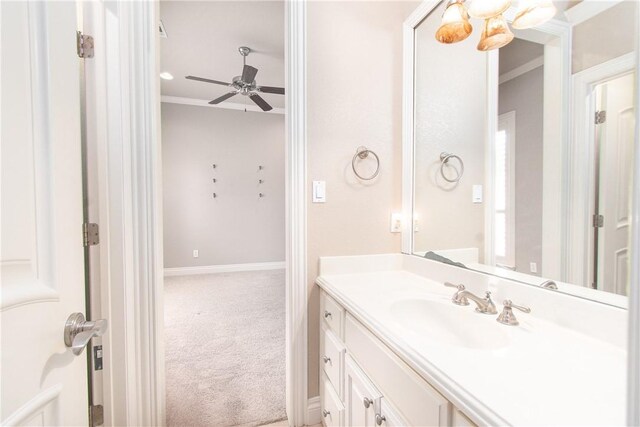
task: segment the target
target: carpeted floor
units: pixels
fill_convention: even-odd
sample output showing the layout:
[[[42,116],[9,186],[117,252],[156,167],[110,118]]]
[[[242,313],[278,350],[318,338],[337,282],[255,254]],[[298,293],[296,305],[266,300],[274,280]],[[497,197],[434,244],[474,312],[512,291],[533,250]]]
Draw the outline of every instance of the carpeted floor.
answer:
[[[167,410],[167,426],[209,426],[262,425],[286,418],[285,409],[285,281],[284,270],[229,273],[172,277],[165,278],[165,327]]]

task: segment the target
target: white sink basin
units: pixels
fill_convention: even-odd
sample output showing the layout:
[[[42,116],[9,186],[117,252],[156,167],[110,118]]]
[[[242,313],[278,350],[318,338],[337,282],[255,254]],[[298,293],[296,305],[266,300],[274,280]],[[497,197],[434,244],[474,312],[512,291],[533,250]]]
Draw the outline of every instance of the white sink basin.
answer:
[[[406,299],[393,302],[390,309],[393,318],[399,326],[420,336],[424,339],[436,341],[440,344],[458,347],[493,350],[505,347],[510,343],[504,326],[495,321],[497,315],[488,315],[475,312],[473,303],[467,306],[458,306],[451,303],[425,299]]]

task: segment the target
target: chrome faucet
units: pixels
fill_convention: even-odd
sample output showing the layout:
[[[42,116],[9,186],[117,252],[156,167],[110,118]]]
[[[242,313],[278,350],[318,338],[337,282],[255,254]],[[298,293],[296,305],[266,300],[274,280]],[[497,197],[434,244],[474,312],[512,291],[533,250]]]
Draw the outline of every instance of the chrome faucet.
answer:
[[[466,290],[464,285],[455,285],[446,281],[443,285],[450,287],[454,287],[458,289],[452,298],[452,303],[459,305],[469,305],[469,298],[477,304],[476,311],[485,314],[497,314],[497,310],[495,305],[491,298],[491,292],[486,290],[485,298],[478,297],[470,291]]]
[[[549,289],[556,290],[558,289],[557,284],[552,280],[547,280],[538,286]]]
[[[445,282],[444,285],[449,287],[453,287],[457,288],[457,292],[452,296],[452,302],[457,305],[469,305],[468,299],[460,293],[465,290],[465,286],[462,284],[456,285],[449,282]]]
[[[470,299],[475,302],[477,306],[475,310],[480,313],[487,314],[497,314],[497,310],[495,305],[491,298],[491,292],[486,290],[485,298],[479,297],[467,290],[460,291],[460,296]]]

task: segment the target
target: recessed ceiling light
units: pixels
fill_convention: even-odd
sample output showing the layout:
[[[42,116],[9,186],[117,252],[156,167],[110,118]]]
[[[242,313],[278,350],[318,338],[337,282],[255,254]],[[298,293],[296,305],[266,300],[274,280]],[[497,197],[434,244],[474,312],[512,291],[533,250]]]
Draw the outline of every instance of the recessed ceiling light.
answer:
[[[160,78],[161,78],[165,80],[173,80],[174,77],[173,76],[171,73],[165,71],[160,73]]]

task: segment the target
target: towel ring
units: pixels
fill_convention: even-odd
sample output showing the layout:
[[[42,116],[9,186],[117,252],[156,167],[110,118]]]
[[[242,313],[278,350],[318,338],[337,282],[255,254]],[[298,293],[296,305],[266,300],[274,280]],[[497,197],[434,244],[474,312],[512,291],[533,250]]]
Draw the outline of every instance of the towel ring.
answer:
[[[363,146],[358,147],[354,156],[352,160],[352,168],[354,173],[359,179],[364,180],[372,180],[378,175],[380,167],[380,163],[378,155],[374,152],[370,150]],[[356,169],[356,161],[359,157],[359,159],[365,159],[370,155],[368,154],[372,154],[375,158],[377,164],[375,172],[369,177],[364,177],[359,174]]]
[[[459,156],[446,152],[442,152],[440,155],[441,164],[440,167],[440,173],[444,180],[450,183],[458,183],[463,175],[464,171],[464,164],[462,160]],[[451,179],[446,176],[444,172],[444,166],[448,163],[450,159],[456,159],[460,164],[460,170],[455,178]]]

